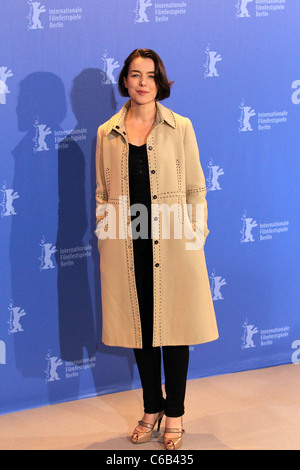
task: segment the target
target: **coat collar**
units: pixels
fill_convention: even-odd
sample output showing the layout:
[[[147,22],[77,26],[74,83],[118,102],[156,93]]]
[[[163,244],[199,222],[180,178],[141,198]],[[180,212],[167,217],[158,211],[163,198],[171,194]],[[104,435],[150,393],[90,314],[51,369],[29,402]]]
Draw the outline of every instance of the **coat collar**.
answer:
[[[115,131],[121,134],[125,132],[125,118],[131,104],[129,99],[125,104],[118,113],[113,116],[108,122],[105,133],[107,135],[114,130]],[[176,123],[176,119],[174,114],[171,110],[164,106],[160,102],[156,101],[157,112],[155,125],[158,125],[164,122],[166,123],[175,129],[177,124]]]

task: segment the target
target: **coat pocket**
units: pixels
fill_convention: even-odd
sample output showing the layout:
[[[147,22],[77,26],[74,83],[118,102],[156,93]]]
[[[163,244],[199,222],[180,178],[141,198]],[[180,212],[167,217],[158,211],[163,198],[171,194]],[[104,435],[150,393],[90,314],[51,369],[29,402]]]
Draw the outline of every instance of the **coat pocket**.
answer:
[[[185,202],[182,202],[182,210],[183,218],[182,216],[183,228],[183,237],[185,240],[185,248],[188,250],[201,250],[204,245],[204,239],[201,235],[196,226],[192,223],[191,218],[192,213],[191,212],[192,209],[190,205]]]
[[[97,208],[96,213],[97,219],[101,218],[100,219],[97,224],[96,228],[95,233],[99,240],[102,240],[107,238],[108,226],[109,220],[108,203],[105,204],[100,204]]]

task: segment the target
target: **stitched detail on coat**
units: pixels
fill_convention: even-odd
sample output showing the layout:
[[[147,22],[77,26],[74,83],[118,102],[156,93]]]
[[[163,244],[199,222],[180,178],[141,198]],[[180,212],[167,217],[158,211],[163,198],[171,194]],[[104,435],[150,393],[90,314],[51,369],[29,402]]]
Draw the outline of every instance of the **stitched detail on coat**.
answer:
[[[206,192],[206,186],[202,186],[204,187],[199,187],[191,188],[187,190],[187,194],[194,194]]]
[[[181,196],[183,187],[182,180],[180,164],[179,158],[178,160],[177,158],[176,163],[177,179],[178,191],[177,208],[178,206],[177,212],[178,210],[178,219],[181,224],[185,223],[184,222],[184,218],[182,216],[182,211],[181,202],[182,198]]]
[[[109,127],[110,129],[111,124],[115,117],[116,116],[112,116],[110,120],[108,121],[105,131],[106,135],[108,132]]]
[[[171,124],[166,121],[168,120],[165,121],[159,108],[157,108],[157,116],[155,124],[159,124],[163,122],[167,122],[169,124]],[[168,109],[169,112],[172,117],[173,121],[173,127],[176,128],[177,126],[177,124],[174,112],[170,109]]]
[[[181,192],[182,190],[182,180],[181,175],[180,162],[178,158],[176,161],[177,180],[178,184],[178,191]]]
[[[175,116],[173,111],[171,110],[170,109],[174,122],[174,127],[176,128],[177,125]]]
[[[165,192],[159,193],[159,196],[163,198],[170,197],[176,197],[180,196],[181,197],[186,195],[186,194],[183,190],[182,192],[178,191],[171,191],[169,192]]]
[[[204,245],[206,238],[204,231],[194,224],[192,224],[192,225],[194,232],[196,232],[197,237],[198,237]]]
[[[110,172],[109,168],[106,168],[105,172],[106,178],[106,184],[108,196],[109,196],[110,192]]]
[[[107,191],[105,191],[97,190],[96,192],[96,196],[99,196],[101,199],[106,200],[108,199],[108,195]]]
[[[108,197],[108,203],[115,204],[117,205],[121,203],[122,202],[123,204],[123,201],[120,201],[119,198],[116,198]]]
[[[154,312],[155,312],[153,320],[153,340],[154,344],[162,345],[162,325],[161,302],[162,296],[161,283],[162,285],[161,279],[162,275],[161,268],[161,243],[158,243],[153,250],[153,264],[159,263],[159,266],[154,268],[153,286],[154,290]],[[157,161],[155,149],[154,135],[152,133],[151,140],[151,144],[152,148],[151,152],[152,158],[152,165],[154,164],[156,183],[156,193],[160,196],[160,191],[158,175],[157,166]],[[153,183],[152,185],[153,180],[150,178],[151,197],[154,192]],[[159,224],[159,237],[161,240],[161,227]],[[158,331],[158,341],[156,335],[156,331]]]

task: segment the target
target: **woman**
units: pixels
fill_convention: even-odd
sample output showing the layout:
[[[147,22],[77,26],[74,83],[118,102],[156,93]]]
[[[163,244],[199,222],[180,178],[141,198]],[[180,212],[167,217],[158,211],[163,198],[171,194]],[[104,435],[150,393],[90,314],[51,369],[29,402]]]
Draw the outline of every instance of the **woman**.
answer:
[[[206,266],[203,246],[208,232],[205,178],[200,164],[196,138],[190,120],[174,113],[159,102],[170,96],[170,87],[162,61],[154,51],[145,49],[136,49],[126,60],[119,78],[119,90],[121,95],[131,98],[120,111],[98,129],[96,160],[97,184],[96,194],[97,206],[97,234],[99,239],[103,324],[103,342],[107,345],[133,348],[143,388],[144,416],[134,431],[132,438],[133,443],[149,442],[156,422],[159,428],[164,413],[166,417],[164,444],[167,450],[177,449],[182,445],[184,405],[189,358],[189,345],[208,342],[218,339],[218,333]],[[161,382],[161,346],[163,354],[166,399],[163,398]],[[134,218],[136,206],[140,217]],[[178,227],[183,230],[178,237]],[[166,226],[169,230],[165,237]]]

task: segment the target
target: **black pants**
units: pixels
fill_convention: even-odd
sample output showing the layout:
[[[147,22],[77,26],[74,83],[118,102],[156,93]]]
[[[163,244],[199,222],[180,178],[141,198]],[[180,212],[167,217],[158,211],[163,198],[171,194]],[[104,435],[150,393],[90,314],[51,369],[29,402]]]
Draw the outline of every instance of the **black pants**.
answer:
[[[134,255],[136,282],[140,309],[142,333],[143,345],[143,349],[134,349],[137,364],[141,380],[143,390],[144,408],[145,413],[153,414],[164,410],[167,417],[181,417],[184,413],[184,405],[189,358],[189,346],[166,346],[162,347],[165,379],[165,383],[166,399],[163,398],[162,389],[161,366],[161,347],[152,347],[153,329],[153,271],[152,243],[151,239],[134,241]]]
[[[185,400],[187,375],[189,359],[189,346],[164,346],[162,348],[165,379],[165,385],[166,399],[163,398],[162,390],[161,369],[161,348],[157,347],[139,349],[135,349],[134,351],[143,389],[144,409],[145,413],[153,414],[164,410],[167,417],[179,417],[183,415],[185,410],[184,402]]]

